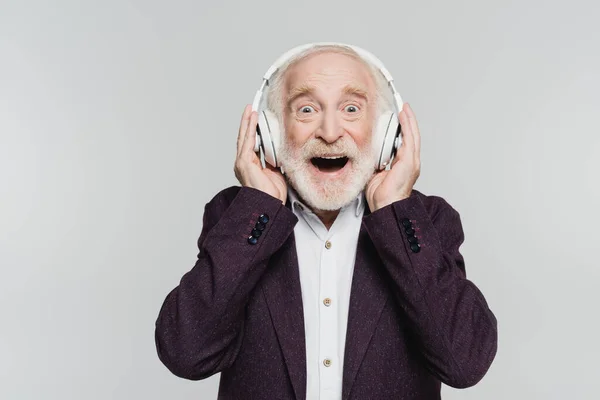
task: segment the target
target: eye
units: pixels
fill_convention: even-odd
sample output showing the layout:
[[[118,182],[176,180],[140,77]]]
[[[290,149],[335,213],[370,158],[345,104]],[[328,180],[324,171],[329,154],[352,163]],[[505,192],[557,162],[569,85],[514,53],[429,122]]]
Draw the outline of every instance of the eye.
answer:
[[[304,106],[300,108],[300,112],[303,113],[310,113],[315,110],[310,106]]]
[[[358,108],[354,105],[349,105],[345,107],[345,109],[347,112],[354,113],[358,111]]]

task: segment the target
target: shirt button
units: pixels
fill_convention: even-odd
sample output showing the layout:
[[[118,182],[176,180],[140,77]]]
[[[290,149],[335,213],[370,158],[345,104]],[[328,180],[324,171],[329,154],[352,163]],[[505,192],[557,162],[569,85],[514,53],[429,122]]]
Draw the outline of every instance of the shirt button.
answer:
[[[325,298],[323,301],[324,305],[328,307],[331,305],[331,299],[329,298]]]
[[[331,365],[331,360],[329,359],[325,359],[324,358],[323,363],[326,367],[330,367]]]
[[[325,246],[326,249],[330,249],[332,245],[333,244],[329,241],[326,241]]]

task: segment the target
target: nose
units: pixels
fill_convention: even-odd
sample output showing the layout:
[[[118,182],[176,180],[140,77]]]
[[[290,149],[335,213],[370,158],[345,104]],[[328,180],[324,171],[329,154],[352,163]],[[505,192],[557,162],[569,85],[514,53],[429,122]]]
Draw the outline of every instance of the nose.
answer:
[[[317,131],[315,136],[323,140],[328,143],[333,143],[341,137],[342,137],[344,133],[343,128],[339,121],[335,111],[325,111],[320,125]]]

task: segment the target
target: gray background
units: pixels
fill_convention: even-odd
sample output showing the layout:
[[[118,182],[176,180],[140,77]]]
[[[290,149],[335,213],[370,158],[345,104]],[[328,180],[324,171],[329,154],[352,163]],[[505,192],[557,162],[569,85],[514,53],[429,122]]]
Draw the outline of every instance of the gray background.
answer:
[[[465,390],[443,389],[444,399],[597,399],[600,347],[598,244],[599,206],[599,34],[596,25],[600,5],[591,1],[375,1],[363,2],[271,1],[223,3],[194,1],[0,1],[0,399],[215,399],[219,376],[200,382],[185,381],[170,374],[157,359],[153,339],[154,322],[165,295],[194,264],[204,204],[220,189],[236,183],[233,173],[236,134],[243,106],[250,102],[265,70],[282,52],[298,44],[316,41],[341,41],[364,47],[379,56],[395,77],[399,91],[416,112],[422,131],[422,174],[416,189],[445,197],[461,214],[467,237],[463,247],[468,275],[482,290],[499,321],[499,351],[491,370],[478,386]]]

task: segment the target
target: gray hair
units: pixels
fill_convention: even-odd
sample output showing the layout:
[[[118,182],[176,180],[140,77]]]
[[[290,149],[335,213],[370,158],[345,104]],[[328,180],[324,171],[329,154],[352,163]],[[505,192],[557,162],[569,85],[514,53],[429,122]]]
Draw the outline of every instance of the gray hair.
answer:
[[[325,45],[318,45],[305,50],[289,59],[271,76],[266,94],[263,100],[264,104],[262,106],[273,112],[278,119],[281,130],[284,130],[283,120],[284,96],[283,89],[285,72],[292,66],[311,55],[319,53],[335,53],[347,55],[361,61],[368,69],[375,83],[376,88],[375,101],[375,106],[376,114],[373,123],[375,127],[378,117],[384,112],[394,110],[393,96],[386,80],[377,67],[373,65],[362,57],[350,47],[340,44],[327,44]]]

